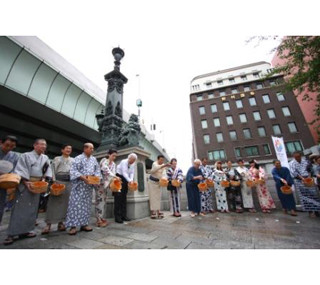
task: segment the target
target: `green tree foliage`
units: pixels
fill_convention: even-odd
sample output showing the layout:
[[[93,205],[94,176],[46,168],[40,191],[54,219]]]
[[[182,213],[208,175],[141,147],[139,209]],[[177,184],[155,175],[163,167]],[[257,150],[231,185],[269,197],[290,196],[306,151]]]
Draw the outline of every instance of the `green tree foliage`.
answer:
[[[278,56],[283,62],[274,68],[272,72],[268,74],[266,78],[268,78],[276,74],[283,74],[285,79],[283,86],[284,90],[292,90],[296,91],[297,96],[303,96],[302,100],[308,101],[315,100],[313,110],[309,110],[314,112],[316,119],[308,123],[314,125],[319,135],[320,135],[320,36],[285,36],[277,47],[272,50],[272,52],[277,52]],[[279,36],[269,36],[265,37],[255,37],[251,38],[246,42],[250,42],[254,40],[258,40],[258,45],[261,41],[268,40],[277,40]],[[311,92],[316,94],[315,99],[310,97]]]

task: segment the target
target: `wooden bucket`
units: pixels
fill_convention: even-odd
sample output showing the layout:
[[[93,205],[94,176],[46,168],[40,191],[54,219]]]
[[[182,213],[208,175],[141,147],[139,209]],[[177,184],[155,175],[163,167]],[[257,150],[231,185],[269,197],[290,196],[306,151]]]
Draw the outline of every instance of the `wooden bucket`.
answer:
[[[96,176],[92,176],[90,175],[85,177],[87,178],[90,185],[99,185],[100,183],[100,177]]]
[[[254,181],[250,180],[247,180],[246,183],[247,186],[250,187],[254,187],[255,185]]]
[[[203,182],[202,182],[198,184],[198,187],[199,191],[204,192],[205,190],[206,192],[208,188],[207,183]]]
[[[231,180],[230,182],[231,186],[236,187],[240,186],[241,182],[239,181],[235,181]]]
[[[113,192],[121,192],[122,187],[122,183],[120,179],[117,179],[115,178],[111,181],[110,186],[110,190]]]
[[[64,184],[54,183],[50,186],[50,194],[54,196],[59,196],[63,194],[66,188],[66,186]]]
[[[292,194],[292,188],[290,186],[286,185],[284,187],[283,185],[280,189],[282,193],[287,195]]]
[[[222,180],[221,182],[221,186],[226,188],[230,186],[230,185],[229,181],[225,180]]]
[[[314,186],[314,182],[313,178],[309,177],[311,178],[307,177],[309,178],[305,178],[302,180],[303,184],[307,187],[311,187]]]
[[[171,183],[172,185],[173,186],[179,188],[181,186],[181,182],[179,180],[175,179],[174,180],[173,179]]]
[[[207,186],[210,188],[210,187],[214,187],[214,181],[211,179],[206,179]]]
[[[44,181],[33,181],[35,182],[31,182],[31,190],[32,188],[31,192],[37,194],[41,194],[46,192],[48,188],[48,183]]]
[[[128,187],[129,191],[137,191],[138,189],[138,183],[135,181],[130,182],[128,183]]]
[[[21,178],[19,175],[13,173],[9,173],[7,174],[2,174],[0,177],[0,187],[1,189],[5,189],[16,188],[20,182]]]
[[[168,179],[166,178],[161,178],[159,181],[160,188],[161,187],[167,187],[168,185]]]

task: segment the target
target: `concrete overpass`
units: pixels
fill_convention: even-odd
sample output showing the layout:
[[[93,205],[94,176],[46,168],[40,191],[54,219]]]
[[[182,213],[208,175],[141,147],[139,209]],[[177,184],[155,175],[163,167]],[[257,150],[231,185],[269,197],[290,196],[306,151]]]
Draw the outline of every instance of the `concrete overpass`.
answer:
[[[37,37],[11,37],[1,36],[0,41],[0,135],[12,134],[17,136],[20,141],[16,151],[21,152],[30,151],[34,138],[41,137],[46,138],[48,143],[48,155],[52,157],[60,153],[60,146],[64,143],[68,143],[74,146],[74,155],[81,153],[82,144],[87,141],[92,141],[96,147],[100,144],[100,135],[95,117],[104,107],[106,94],[78,70]],[[152,161],[156,159],[157,155],[162,154],[168,159],[170,159],[164,149],[156,142],[151,134],[147,132],[145,126],[141,125],[142,133],[140,137],[140,145],[147,151],[151,153],[150,161],[146,161],[148,169]],[[125,110],[123,116],[125,121],[129,120],[129,115]]]

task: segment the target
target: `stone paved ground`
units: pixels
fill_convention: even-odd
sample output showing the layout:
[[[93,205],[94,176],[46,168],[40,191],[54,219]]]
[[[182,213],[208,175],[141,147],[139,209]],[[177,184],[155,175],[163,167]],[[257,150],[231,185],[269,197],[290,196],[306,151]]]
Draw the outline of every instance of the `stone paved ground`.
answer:
[[[94,230],[88,233],[80,232],[75,236],[70,236],[65,232],[55,232],[56,225],[53,225],[53,232],[45,236],[41,236],[40,232],[44,225],[44,214],[39,214],[39,224],[36,228],[37,238],[20,240],[9,246],[5,246],[1,243],[5,238],[9,212],[4,215],[4,225],[0,227],[0,249],[301,249],[320,248],[320,218],[309,218],[307,213],[299,213],[298,217],[284,215],[279,209],[270,214],[258,213],[254,214],[248,213],[238,214],[234,213],[228,214],[216,213],[201,217],[191,218],[188,212],[183,212],[182,218],[175,218],[166,211],[164,220],[153,220],[146,218],[129,222],[125,224],[118,224],[109,219],[110,225],[105,228],[98,228],[94,226],[94,219],[90,220]]]

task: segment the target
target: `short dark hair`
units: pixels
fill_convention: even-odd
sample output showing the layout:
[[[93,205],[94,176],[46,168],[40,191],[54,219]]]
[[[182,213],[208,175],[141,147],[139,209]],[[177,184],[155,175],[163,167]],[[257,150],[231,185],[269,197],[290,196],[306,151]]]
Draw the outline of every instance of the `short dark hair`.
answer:
[[[244,164],[244,160],[242,159],[238,159],[237,162],[240,163],[238,162],[243,162]]]
[[[171,165],[173,161],[177,162],[177,159],[176,158],[172,158],[170,161],[170,163]]]
[[[282,162],[278,159],[274,159],[273,161],[273,165],[274,164],[279,161],[280,163]]]
[[[34,144],[40,143],[38,142],[40,141],[47,141],[43,138],[37,138],[36,140],[35,138]]]
[[[6,142],[8,140],[16,143],[17,145],[18,139],[17,141],[17,137],[10,135],[8,135],[6,136],[1,139],[2,143]]]
[[[207,157],[203,157],[202,159],[201,157],[201,161],[206,160],[208,160]]]
[[[234,161],[230,160],[225,161],[228,163],[229,162],[234,163],[232,162]]]
[[[165,158],[163,154],[162,156],[161,154],[157,156],[158,161],[160,158]]]
[[[111,154],[112,155],[114,153],[118,153],[118,151],[114,149],[109,149],[107,153],[106,158],[109,158]]]
[[[251,159],[249,162],[250,164],[253,163],[256,165],[254,167],[259,170],[260,166],[255,160]]]
[[[302,152],[300,151],[295,151],[291,154],[293,155],[297,154],[302,155]]]
[[[70,144],[63,144],[61,147],[61,149],[64,149],[69,146],[72,147],[72,145]]]

